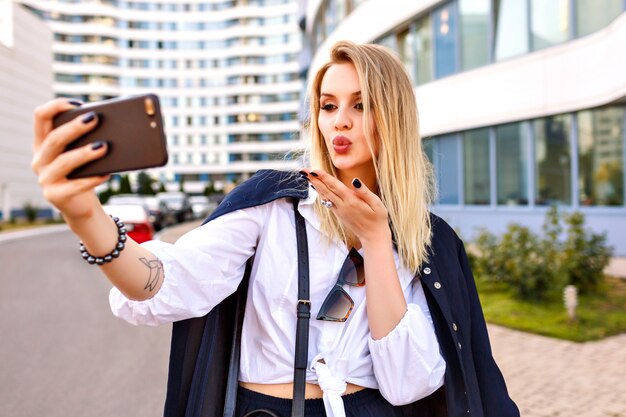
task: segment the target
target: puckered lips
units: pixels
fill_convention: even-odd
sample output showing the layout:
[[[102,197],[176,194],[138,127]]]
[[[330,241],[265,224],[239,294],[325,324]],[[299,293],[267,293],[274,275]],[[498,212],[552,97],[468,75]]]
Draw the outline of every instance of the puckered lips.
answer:
[[[339,136],[335,136],[332,140],[332,144],[334,151],[338,154],[344,154],[348,152],[350,148],[352,143],[350,139],[344,136],[338,135]]]

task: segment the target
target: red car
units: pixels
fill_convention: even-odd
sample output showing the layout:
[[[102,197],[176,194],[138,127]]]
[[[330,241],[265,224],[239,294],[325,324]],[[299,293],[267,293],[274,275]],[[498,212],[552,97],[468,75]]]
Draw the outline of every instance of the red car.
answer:
[[[103,206],[106,213],[112,216],[118,217],[122,221],[125,223],[128,236],[137,242],[140,243],[153,239],[154,229],[150,221],[149,213],[143,205],[137,204],[131,204],[109,205],[108,204]]]

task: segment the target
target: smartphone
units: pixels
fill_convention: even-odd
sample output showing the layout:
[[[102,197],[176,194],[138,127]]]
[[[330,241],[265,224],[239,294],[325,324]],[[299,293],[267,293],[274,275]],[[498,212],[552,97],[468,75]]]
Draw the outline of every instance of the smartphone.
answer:
[[[108,145],[108,150],[106,156],[81,166],[72,171],[66,178],[80,178],[163,166],[167,163],[168,157],[164,128],[158,96],[152,94],[122,97],[98,102],[88,103],[80,107],[58,114],[52,121],[55,128],[82,114],[94,111],[98,116],[98,123],[96,127],[67,146],[66,151],[73,149],[98,141],[105,141]]]

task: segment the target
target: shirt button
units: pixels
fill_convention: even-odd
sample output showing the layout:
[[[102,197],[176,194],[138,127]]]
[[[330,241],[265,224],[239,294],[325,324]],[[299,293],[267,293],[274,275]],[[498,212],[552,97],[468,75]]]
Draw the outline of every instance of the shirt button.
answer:
[[[460,342],[458,342],[458,348],[461,349],[462,349],[462,346]]]
[[[440,289],[441,288],[441,284],[439,282],[435,282],[434,285],[434,286],[436,289]]]
[[[456,332],[457,330],[458,332],[458,327],[456,323],[452,323],[453,330]]]
[[[431,269],[429,267],[425,267],[427,268],[424,268],[423,272],[428,275],[429,274],[431,273]]]

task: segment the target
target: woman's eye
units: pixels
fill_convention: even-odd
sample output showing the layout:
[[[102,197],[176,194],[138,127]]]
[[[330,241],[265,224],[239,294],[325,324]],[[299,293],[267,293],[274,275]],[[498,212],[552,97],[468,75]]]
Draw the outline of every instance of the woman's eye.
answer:
[[[363,110],[363,103],[358,103],[354,106],[355,108],[355,109],[359,110]]]
[[[321,109],[325,111],[330,111],[334,110],[335,106],[332,104],[325,104],[321,106]]]

